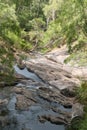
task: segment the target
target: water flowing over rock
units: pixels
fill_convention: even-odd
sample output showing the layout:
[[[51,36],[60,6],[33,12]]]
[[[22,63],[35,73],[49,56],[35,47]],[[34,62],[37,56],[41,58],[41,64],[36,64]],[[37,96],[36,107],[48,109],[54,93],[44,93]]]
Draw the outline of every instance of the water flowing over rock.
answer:
[[[3,89],[0,93],[0,97],[4,97],[0,99],[0,109],[1,107],[0,114],[0,129],[5,130],[2,128],[6,128],[6,130],[32,130],[35,124],[36,125],[35,130],[41,130],[43,126],[43,130],[45,129],[48,122],[52,124],[56,124],[53,128],[53,130],[57,124],[59,126],[55,129],[59,129],[60,124],[64,126],[73,124],[74,120],[83,116],[83,106],[77,101],[75,95],[76,97],[75,91],[76,89],[79,85],[81,83],[78,77],[78,75],[73,74],[74,72],[72,73],[73,68],[64,64],[64,60],[67,56],[68,58],[68,54],[63,48],[58,51],[53,51],[43,56],[44,55],[37,56],[32,59],[27,60],[23,62],[23,66],[21,61],[21,67],[15,66],[14,68],[16,67],[17,72],[15,72],[16,83],[13,87],[9,87],[9,92]],[[4,92],[8,93],[6,94],[6,96]],[[41,126],[41,123],[45,123],[43,124]],[[32,126],[30,125],[34,123]],[[65,128],[62,129],[65,130]]]
[[[26,67],[30,70],[32,71],[40,77],[44,82],[49,84],[49,85],[53,86],[57,89],[62,89],[67,88],[71,90],[73,90],[75,87],[76,86],[80,84],[80,83],[79,79],[73,76],[71,72],[66,71],[61,63],[57,63],[52,61],[52,60],[47,59],[47,58],[42,56],[41,58],[33,59],[30,60],[25,62],[26,63]]]
[[[40,77],[45,84],[48,84],[49,88],[51,87],[53,89],[43,88],[44,87],[39,88],[38,92],[38,96],[49,102],[55,102],[61,104],[66,108],[71,108],[73,109],[71,113],[72,114],[66,114],[70,116],[69,120],[65,121],[66,118],[64,118],[65,117],[63,114],[63,118],[61,116],[61,118],[55,117],[55,119],[50,116],[44,115],[40,117],[39,116],[40,121],[44,122],[44,120],[50,120],[50,122],[55,122],[56,124],[57,120],[59,123],[60,121],[65,124],[69,123],[77,114],[80,117],[83,113],[83,107],[80,105],[82,104],[76,105],[75,100],[75,90],[80,84],[81,83],[78,77],[82,77],[84,79],[85,79],[87,75],[86,73],[87,71],[84,73],[86,74],[85,77],[79,72],[81,72],[81,68],[78,68],[79,73],[78,73],[76,72],[75,71],[76,68],[69,65],[66,65],[64,62],[65,58],[67,58],[69,56],[64,47],[63,49],[62,49],[52,52],[49,53],[44,56],[36,57],[36,59],[30,59],[29,61],[25,61],[26,66],[28,69],[28,70],[33,72]],[[77,111],[77,107],[76,107],[77,105],[79,109]],[[79,74],[79,76],[77,75]],[[86,71],[86,68],[85,69]],[[53,121],[54,120],[56,121]]]

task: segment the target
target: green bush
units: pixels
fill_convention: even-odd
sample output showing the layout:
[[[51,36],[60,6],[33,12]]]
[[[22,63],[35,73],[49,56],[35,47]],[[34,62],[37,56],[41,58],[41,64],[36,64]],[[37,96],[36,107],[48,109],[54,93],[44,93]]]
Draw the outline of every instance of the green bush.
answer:
[[[83,82],[79,88],[78,88],[76,92],[77,92],[77,97],[80,101],[82,103],[87,105],[87,82]]]
[[[81,86],[76,90],[77,98],[84,106],[84,114],[83,118],[81,118],[73,119],[71,125],[68,129],[69,130],[87,130],[87,81],[83,82],[82,82]]]

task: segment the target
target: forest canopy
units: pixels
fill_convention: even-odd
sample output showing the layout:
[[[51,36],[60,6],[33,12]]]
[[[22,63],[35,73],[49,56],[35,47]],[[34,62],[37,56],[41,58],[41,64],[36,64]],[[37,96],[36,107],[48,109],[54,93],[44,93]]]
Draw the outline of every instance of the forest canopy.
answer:
[[[76,40],[77,44],[82,44],[83,47],[87,42],[87,1],[85,0],[59,0],[15,0],[9,1],[11,0],[0,0],[0,32],[1,38],[3,38],[6,42],[13,44],[17,47],[22,46],[20,47],[26,50],[27,49],[32,49],[35,45],[37,49],[38,48],[43,48],[46,46],[57,46],[60,44],[67,44],[69,51],[72,51],[72,45]]]

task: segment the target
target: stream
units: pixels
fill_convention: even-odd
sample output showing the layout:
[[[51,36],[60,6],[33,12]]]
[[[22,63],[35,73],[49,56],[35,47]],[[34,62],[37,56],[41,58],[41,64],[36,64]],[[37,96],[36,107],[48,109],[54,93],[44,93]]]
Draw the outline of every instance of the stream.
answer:
[[[5,124],[3,125],[0,124],[0,130],[65,130],[66,128],[66,126],[64,125],[59,125],[53,124],[47,121],[45,123],[41,123],[38,119],[38,116],[45,114],[57,115],[59,114],[55,112],[50,109],[51,106],[59,106],[57,107],[65,111],[71,111],[71,109],[64,108],[62,105],[58,104],[55,103],[55,104],[50,103],[45,100],[40,98],[41,97],[36,96],[38,103],[35,104],[30,106],[28,110],[19,110],[15,109],[15,104],[17,99],[16,98],[16,94],[11,92],[12,87],[8,87],[0,88],[0,98],[5,99],[5,98],[9,99],[9,101],[4,111],[8,110],[6,111],[8,112],[3,112],[0,114],[0,118],[6,118],[6,120],[11,120],[7,123],[3,123]],[[36,82],[43,83],[43,82],[37,75],[33,73],[28,71],[27,68],[22,69],[22,70],[17,67],[17,65],[15,65],[14,68],[17,73],[22,75]],[[37,85],[38,86],[28,84],[28,81],[27,84],[18,83],[15,87],[19,87],[20,86],[26,88],[27,90],[30,89],[35,95],[37,92],[36,90],[40,87]]]

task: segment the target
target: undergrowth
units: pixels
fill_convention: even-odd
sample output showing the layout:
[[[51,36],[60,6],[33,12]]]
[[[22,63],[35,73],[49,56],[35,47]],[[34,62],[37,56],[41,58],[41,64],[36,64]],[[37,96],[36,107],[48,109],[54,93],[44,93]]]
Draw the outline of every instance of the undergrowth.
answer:
[[[79,51],[72,53],[67,59],[66,58],[64,62],[66,63],[70,63],[72,65],[85,66],[87,66],[87,51]]]
[[[84,114],[83,118],[77,121],[78,122],[74,122],[74,124],[67,130],[87,130],[87,81],[83,82],[82,82],[81,86],[76,90],[77,98],[78,99],[80,103],[84,105]]]

